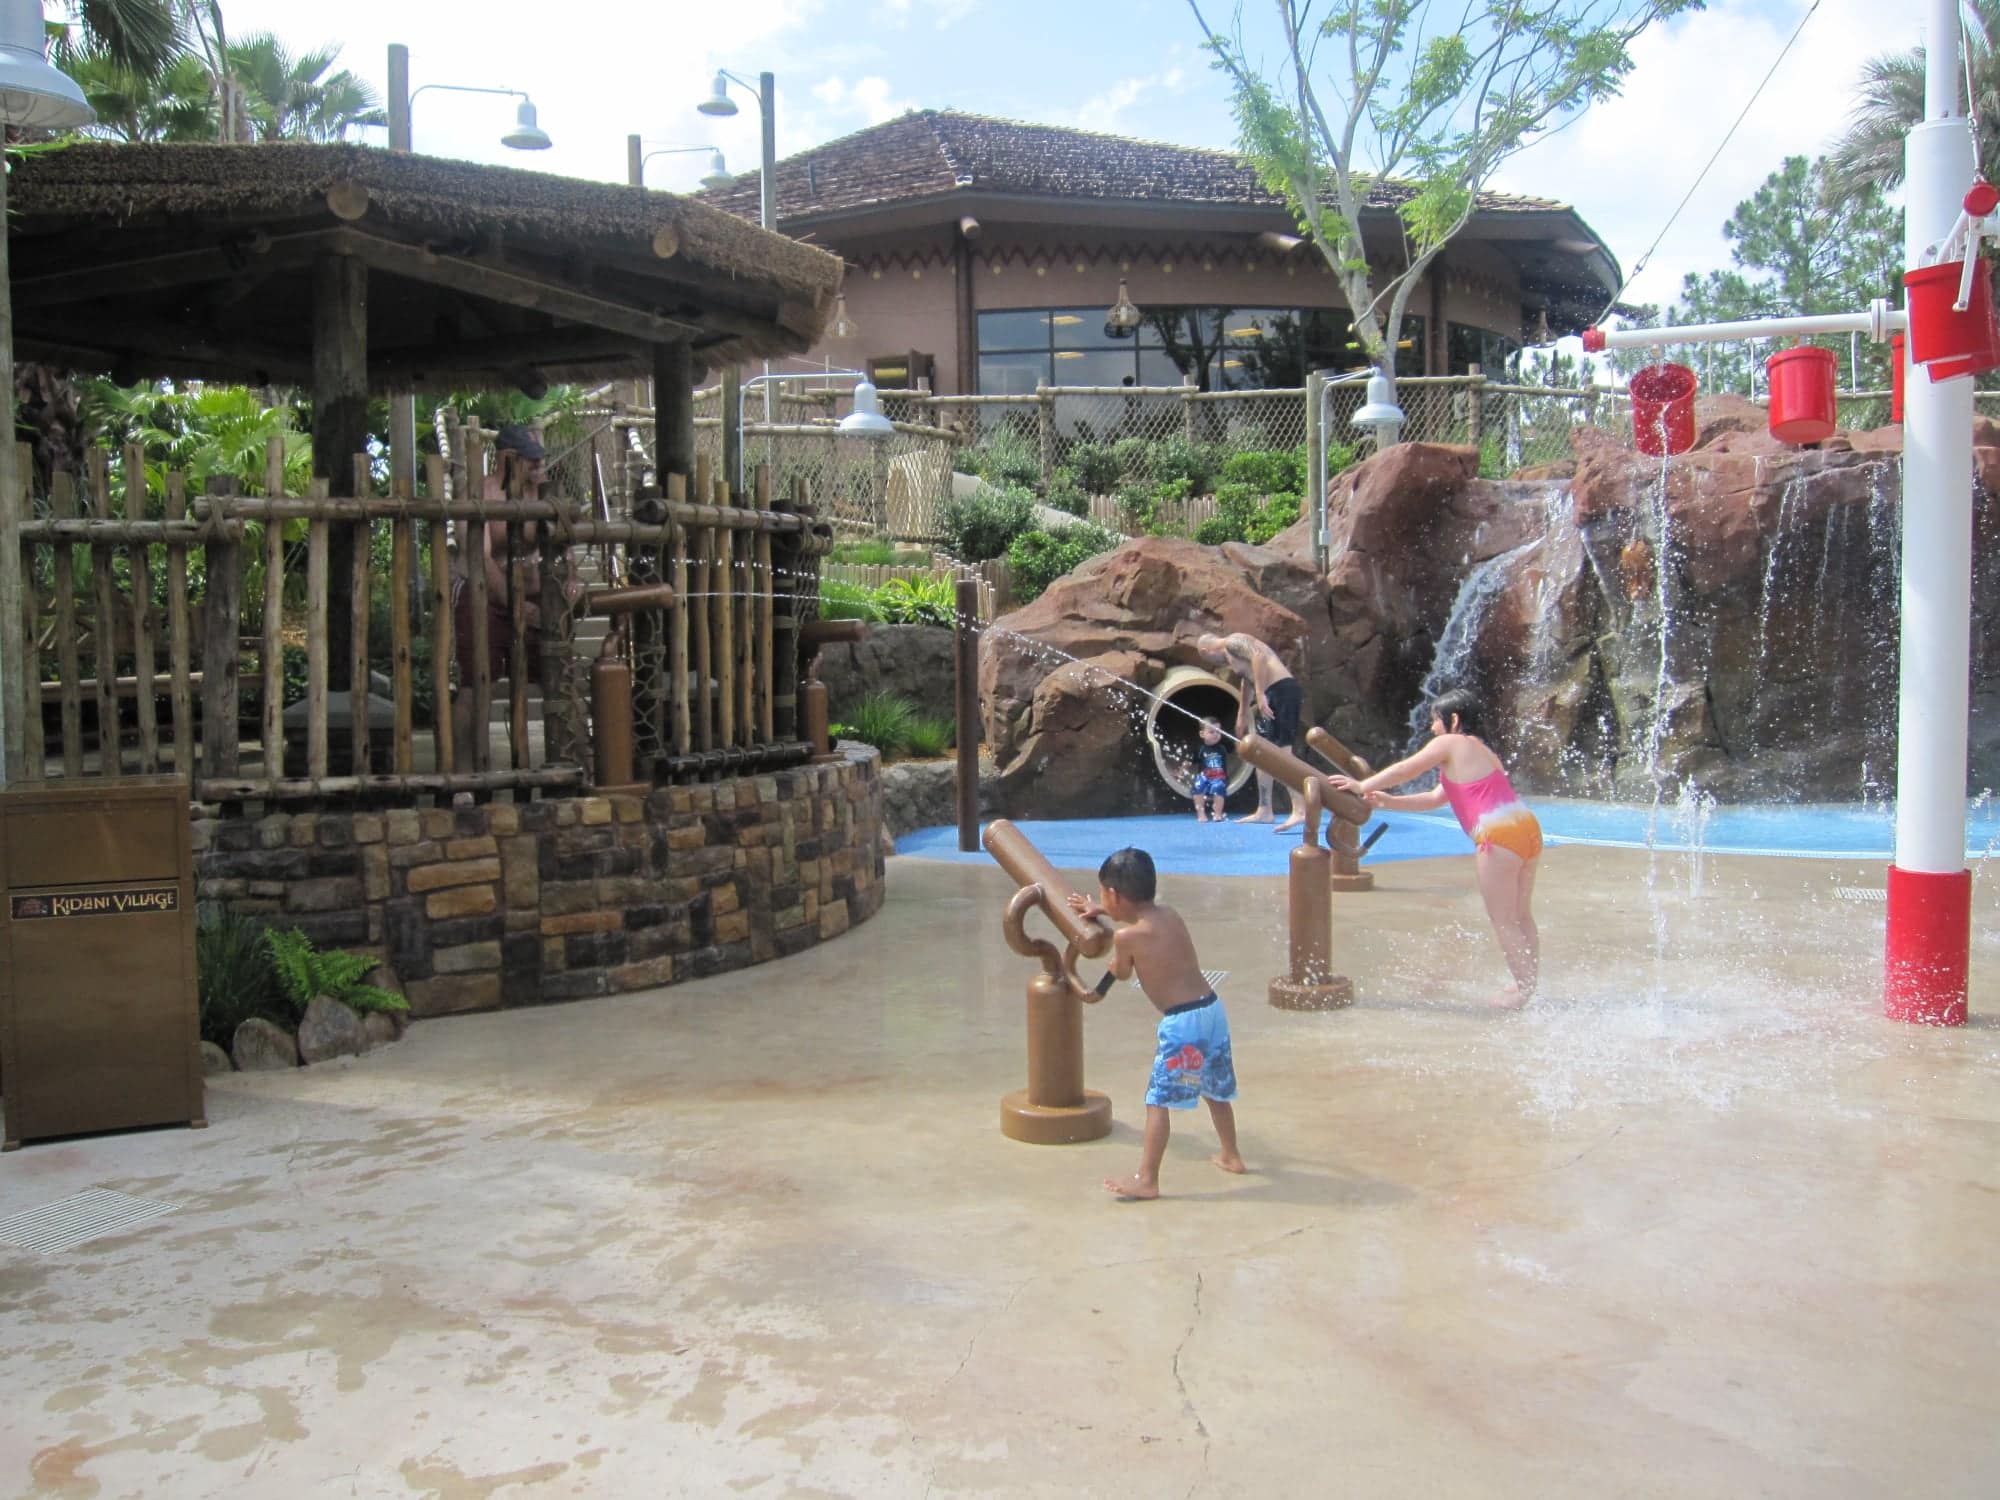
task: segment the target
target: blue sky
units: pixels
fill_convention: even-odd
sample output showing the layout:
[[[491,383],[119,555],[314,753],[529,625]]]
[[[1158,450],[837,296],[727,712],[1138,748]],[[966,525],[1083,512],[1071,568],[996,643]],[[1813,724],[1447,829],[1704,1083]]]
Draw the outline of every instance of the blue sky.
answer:
[[[660,0],[607,0],[567,9],[539,0],[483,0],[476,8],[434,0],[349,0],[322,8],[291,0],[225,0],[226,19],[237,33],[270,28],[300,48],[338,39],[344,63],[381,86],[388,42],[410,45],[413,82],[503,85],[531,92],[556,148],[532,158],[498,146],[513,109],[507,99],[428,93],[413,109],[418,150],[622,181],[628,132],[656,145],[720,145],[737,172],[757,165],[757,114],[747,98],[735,120],[711,120],[692,109],[718,65],[751,79],[762,68],[778,74],[778,150],[786,154],[917,107],[947,107],[1189,144],[1228,147],[1234,141],[1225,88],[1207,66],[1186,0]],[[1495,185],[1574,202],[1631,271],[1810,5],[1812,0],[1712,0],[1707,9],[1643,37],[1625,95],[1508,164]],[[1842,127],[1860,63],[1871,53],[1921,40],[1918,0],[1822,0],[1792,53],[1629,294],[1635,301],[1670,298],[1683,273],[1724,263],[1720,223],[1787,153],[1816,151]],[[704,155],[662,157],[648,166],[649,185],[685,191],[706,167]],[[1246,0],[1247,20],[1269,25],[1265,0]],[[1203,6],[1216,23],[1235,13],[1229,0]]]

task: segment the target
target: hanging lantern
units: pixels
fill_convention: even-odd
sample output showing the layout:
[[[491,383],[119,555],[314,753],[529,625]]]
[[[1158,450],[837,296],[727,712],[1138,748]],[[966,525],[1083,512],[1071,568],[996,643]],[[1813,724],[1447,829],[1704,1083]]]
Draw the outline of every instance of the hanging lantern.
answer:
[[[853,337],[857,330],[856,326],[848,316],[843,292],[837,294],[834,315],[830,330],[831,337],[836,340],[844,340]]]
[[[1130,299],[1126,280],[1122,275],[1119,281],[1116,301],[1107,313],[1104,330],[1108,337],[1121,338],[1130,336],[1138,326],[1142,316],[1140,310]]]

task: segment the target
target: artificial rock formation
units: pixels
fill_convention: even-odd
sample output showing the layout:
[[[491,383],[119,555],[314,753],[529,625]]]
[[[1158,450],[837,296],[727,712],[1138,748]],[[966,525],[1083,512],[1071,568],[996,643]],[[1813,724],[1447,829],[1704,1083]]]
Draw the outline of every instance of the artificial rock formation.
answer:
[[[1667,462],[1638,455],[1625,432],[1578,429],[1571,462],[1526,480],[1481,480],[1473,448],[1402,444],[1336,477],[1329,486],[1330,551],[1326,578],[1314,576],[1311,521],[1302,521],[1261,549],[1142,538],[1085,565],[990,633],[981,650],[986,727],[1010,810],[1047,817],[1177,806],[1146,759],[1140,698],[1111,679],[1152,687],[1170,666],[1197,660],[1192,641],[1203,631],[1245,630],[1269,640],[1306,684],[1306,716],[1378,763],[1406,750],[1424,691],[1473,685],[1493,704],[1502,747],[1525,788],[1641,798],[1693,785],[1726,799],[1848,799],[1885,793],[1894,781],[1900,430],[1840,434],[1808,450],[1772,440],[1761,407],[1723,396],[1697,402],[1697,447]],[[1975,430],[1973,786],[2000,781],[2000,426],[1983,420]]]
[[[981,635],[980,683],[986,741],[998,769],[1002,804],[1034,816],[1063,817],[1182,807],[1183,801],[1161,782],[1151,762],[1143,728],[1149,690],[1175,665],[1203,665],[1195,644],[1203,633],[1246,632],[1267,641],[1304,681],[1309,719],[1318,690],[1314,674],[1332,645],[1312,568],[1269,549],[1235,546],[1213,548],[1178,539],[1142,537],[1089,561]]]

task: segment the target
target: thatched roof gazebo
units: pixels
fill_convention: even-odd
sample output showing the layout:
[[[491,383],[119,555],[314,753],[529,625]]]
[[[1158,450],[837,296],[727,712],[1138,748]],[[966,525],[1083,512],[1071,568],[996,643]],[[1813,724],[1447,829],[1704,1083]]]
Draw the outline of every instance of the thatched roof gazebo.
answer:
[[[23,649],[0,642],[13,778],[98,784],[170,770],[190,783],[203,901],[380,957],[423,1015],[649,987],[797,951],[866,919],[881,904],[880,791],[872,755],[827,755],[820,698],[800,686],[802,657],[814,646],[818,560],[832,542],[804,476],[740,481],[694,451],[694,372],[809,349],[830,316],[843,266],[836,257],[669,194],[342,145],[181,146],[85,144],[34,157],[15,173],[11,233],[17,347],[24,356],[71,369],[309,387],[315,483],[288,494],[282,437],[269,438],[263,484],[151,470],[137,444],[54,473],[27,507],[0,495],[0,550],[20,555],[26,587],[0,614],[22,623]],[[650,375],[655,387],[654,489],[628,517],[583,513],[563,499],[493,491],[475,424],[411,474],[412,440],[392,437],[391,494],[377,493],[367,446],[369,397],[414,389]],[[576,622],[586,613],[619,615],[620,627],[586,660]]]
[[[803,350],[822,332],[842,270],[837,258],[693,201],[636,188],[354,146],[281,143],[256,146],[86,144],[40,155],[20,164],[13,177],[13,253],[17,348],[23,355],[130,374],[313,384],[329,321],[361,340],[370,384],[483,382],[531,365],[554,377],[651,373],[655,346],[686,344],[695,364],[713,367]],[[340,290],[367,292],[342,320],[326,305],[324,277],[341,264]]]

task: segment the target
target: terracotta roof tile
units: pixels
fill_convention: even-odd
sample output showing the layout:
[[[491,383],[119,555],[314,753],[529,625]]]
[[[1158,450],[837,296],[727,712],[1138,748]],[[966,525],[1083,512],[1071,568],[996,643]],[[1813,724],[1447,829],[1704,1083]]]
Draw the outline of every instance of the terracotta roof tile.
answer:
[[[1278,207],[1281,203],[1232,152],[1175,145],[950,111],[924,109],[838,139],[777,163],[780,220],[842,212],[882,204],[926,198],[961,190],[1074,199],[1151,200]],[[759,212],[759,174],[750,172],[728,187],[699,195],[705,202],[752,219]],[[1551,200],[1487,192],[1481,194],[1480,207],[1489,212],[1559,211],[1568,206]],[[1369,196],[1370,206],[1389,208],[1409,195],[1401,183],[1381,182]]]

